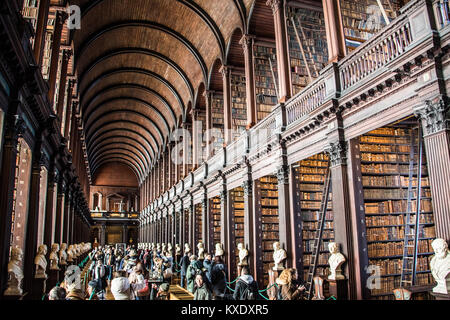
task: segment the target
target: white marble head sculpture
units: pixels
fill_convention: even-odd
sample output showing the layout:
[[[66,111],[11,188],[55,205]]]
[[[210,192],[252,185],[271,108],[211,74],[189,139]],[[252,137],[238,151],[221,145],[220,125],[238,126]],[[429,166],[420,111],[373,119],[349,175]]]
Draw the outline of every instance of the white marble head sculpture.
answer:
[[[21,287],[22,281],[24,277],[22,268],[21,267],[23,256],[23,251],[19,248],[15,247],[11,249],[11,258],[8,264],[8,279],[7,288],[4,293],[5,296],[20,296],[23,292]]]
[[[443,239],[439,238],[434,240],[431,244],[435,254],[431,260],[430,263],[431,272],[437,284],[433,289],[433,292],[437,293],[446,294],[446,295],[450,293],[450,255],[447,242]]]

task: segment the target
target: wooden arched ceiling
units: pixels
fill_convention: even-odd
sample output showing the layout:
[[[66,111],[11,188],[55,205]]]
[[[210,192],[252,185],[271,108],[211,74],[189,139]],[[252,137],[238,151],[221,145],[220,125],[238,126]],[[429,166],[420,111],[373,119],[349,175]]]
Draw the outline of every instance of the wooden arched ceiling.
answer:
[[[115,161],[124,163],[133,169],[141,183],[164,148],[172,131],[187,117],[188,107],[198,102],[203,107],[203,88],[209,88],[210,68],[218,69],[217,59],[227,64],[227,46],[235,29],[247,30],[248,16],[254,0],[132,0],[74,0],[69,3],[81,7],[81,29],[73,31],[71,36],[74,50],[73,68],[78,78],[77,90],[80,98],[80,108],[85,131],[87,151],[92,174],[104,164]],[[219,87],[220,83],[212,86]]]

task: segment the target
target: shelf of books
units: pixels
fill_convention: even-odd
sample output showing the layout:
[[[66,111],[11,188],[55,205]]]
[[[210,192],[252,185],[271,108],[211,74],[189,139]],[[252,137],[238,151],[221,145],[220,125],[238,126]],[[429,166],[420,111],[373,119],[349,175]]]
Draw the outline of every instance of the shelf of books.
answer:
[[[51,60],[51,53],[52,49],[53,37],[54,28],[56,17],[55,11],[49,11],[46,30],[45,37],[45,42],[43,56],[42,67],[41,71],[42,69],[43,78],[48,81],[49,76],[49,72]]]
[[[278,205],[278,182],[276,176],[266,176],[255,181],[256,203],[257,204],[256,213],[260,212],[261,220],[262,251],[261,253],[263,265],[263,271],[264,285],[268,285],[269,281],[268,271],[273,265],[273,243],[279,241],[279,228]]]
[[[389,20],[393,20],[396,16],[396,12],[402,7],[402,0],[340,0],[341,12],[346,44],[348,51],[352,51],[353,50],[366,41],[374,34],[383,28],[386,24],[383,12],[379,4],[381,4]]]
[[[220,240],[221,234],[221,200],[219,196],[210,199],[210,216],[212,220],[212,229],[211,227],[213,244],[214,245],[218,243],[221,243],[221,238]]]
[[[190,236],[190,229],[189,231],[190,225],[189,221],[190,215],[189,211],[190,210],[186,209],[184,211],[183,209],[184,226],[184,230],[182,230],[182,232],[184,235],[184,242],[190,244],[191,248],[191,253],[193,244],[191,243]],[[184,243],[183,245],[183,253],[184,251]]]
[[[201,204],[196,204],[194,207],[195,220],[194,221],[194,244],[196,247],[199,242],[203,242],[203,237],[202,239],[203,234],[202,232],[203,228],[202,209],[202,204],[200,203]],[[197,252],[197,248],[195,251]]]
[[[272,76],[277,74],[276,63],[276,50],[275,46],[271,47],[259,45],[255,45],[254,50],[254,59],[255,81],[257,116],[257,121],[264,119],[271,112],[273,107],[278,103],[278,100],[275,86],[277,82]],[[271,62],[272,64],[272,71],[271,68]]]
[[[212,103],[211,107],[212,119],[212,126],[214,130],[214,140],[212,144],[214,152],[215,153],[223,147],[224,141],[224,105],[223,94],[214,92],[212,96]]]
[[[203,109],[198,111],[197,119],[196,120],[200,122],[201,122],[201,129],[200,127],[201,135],[201,152],[199,156],[199,164],[206,160],[206,142],[205,138],[206,124],[206,110]]]
[[[36,32],[38,14],[39,12],[39,0],[25,0],[23,4],[23,8],[22,12],[23,18],[24,18],[30,22],[32,26],[34,32]],[[34,37],[31,37],[30,40],[31,46],[34,47]]]
[[[294,165],[294,181],[296,193],[296,197],[301,214],[302,226],[303,275],[306,280],[311,261],[314,248],[314,240],[321,216],[320,208],[323,194],[323,190],[326,177],[327,167],[329,162],[328,155],[324,153],[320,153],[299,162]],[[322,240],[320,244],[320,251],[318,264],[315,275],[328,276],[328,262],[329,256],[328,243],[334,241],[334,218],[332,206],[332,195],[330,192],[325,223]]]
[[[246,97],[246,82],[245,75],[234,70],[232,71],[230,82],[231,82],[232,110],[232,127],[233,131],[232,136],[233,141],[239,137],[242,132],[246,130],[247,120]]]
[[[370,291],[372,298],[381,299],[394,299],[392,289],[399,288],[402,268],[404,241],[404,228],[406,220],[409,178],[409,163],[411,143],[413,132],[415,139],[414,144],[417,145],[418,127],[411,122],[403,122],[394,125],[380,128],[372,131],[360,137],[360,152],[361,170],[364,198],[365,220],[367,235],[367,242],[369,265],[379,266],[381,276],[381,287]],[[420,217],[416,284],[423,285],[433,283],[429,265],[432,254],[431,242],[435,236],[435,231],[431,195],[426,163],[426,154],[423,158],[421,192],[421,212]],[[417,170],[414,170],[412,183],[414,194],[411,202],[412,212],[416,212],[417,200]],[[416,214],[412,214],[410,223],[414,223]],[[415,155],[417,161],[417,147]]]
[[[308,65],[313,80],[319,75],[319,71],[328,63],[328,50],[326,36],[324,15],[322,11],[306,8],[288,7],[288,22],[287,27],[289,46],[289,50],[291,66],[292,86],[292,91],[294,95],[299,92],[308,85],[310,81],[307,68]],[[302,49],[300,46],[298,37],[301,40]],[[294,19],[295,27],[293,23],[291,17]],[[302,48],[305,56],[303,58]]]
[[[237,188],[233,189],[230,193],[231,206],[233,215],[234,233],[234,242],[236,247],[238,243],[244,243],[244,192],[242,186]],[[239,261],[239,251],[235,248],[236,260],[234,261]]]

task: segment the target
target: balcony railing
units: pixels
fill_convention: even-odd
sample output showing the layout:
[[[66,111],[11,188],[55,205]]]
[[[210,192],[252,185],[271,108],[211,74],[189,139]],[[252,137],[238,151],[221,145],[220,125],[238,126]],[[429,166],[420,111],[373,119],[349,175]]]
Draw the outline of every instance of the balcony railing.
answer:
[[[415,48],[420,46],[422,42],[428,41],[432,43],[433,31],[431,27],[430,15],[434,15],[440,29],[450,24],[448,10],[448,0],[434,0],[433,5],[433,12],[429,12],[428,0],[412,0],[401,11],[400,15],[371,38],[338,63],[330,65],[323,69],[319,77],[302,91],[293,97],[284,105],[277,105],[269,115],[252,128],[246,131],[224,149],[220,150],[194,172],[186,177],[175,186],[175,195],[181,195],[183,191],[198,183],[202,177],[208,177],[217,171],[241,161],[244,156],[259,150],[263,148],[285,130],[299,125],[313,114],[317,114],[326,103],[332,99],[341,99],[356,91],[360,86],[370,81],[382,81],[388,71],[395,72],[389,69],[390,65],[400,61]],[[423,55],[427,49],[420,48],[414,55]],[[156,200],[152,208],[157,208],[161,203]]]

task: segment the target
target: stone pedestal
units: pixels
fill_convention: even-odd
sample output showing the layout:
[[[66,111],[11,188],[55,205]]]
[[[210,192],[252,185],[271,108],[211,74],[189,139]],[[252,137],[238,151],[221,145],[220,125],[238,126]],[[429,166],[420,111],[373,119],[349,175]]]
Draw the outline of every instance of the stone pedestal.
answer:
[[[47,280],[48,289],[50,290],[54,287],[55,287],[58,282],[59,284],[59,277],[60,271],[58,270],[49,270],[49,274],[48,281]]]
[[[337,301],[338,300],[347,300],[348,298],[348,292],[347,287],[348,289],[347,281],[349,280],[345,279],[340,279],[342,280],[328,280],[329,284],[329,291],[330,295],[335,297]]]
[[[46,293],[47,282],[47,278],[38,279],[34,278],[33,281],[32,291],[31,294],[27,294],[24,299],[37,300],[42,300],[43,295]]]
[[[431,291],[430,294],[434,297],[435,297],[436,300],[450,300],[450,294],[447,294],[435,293]]]
[[[64,281],[65,276],[65,272],[67,268],[67,265],[60,265],[60,268],[58,282],[62,283],[60,282]]]

